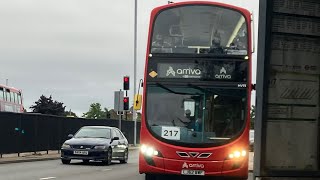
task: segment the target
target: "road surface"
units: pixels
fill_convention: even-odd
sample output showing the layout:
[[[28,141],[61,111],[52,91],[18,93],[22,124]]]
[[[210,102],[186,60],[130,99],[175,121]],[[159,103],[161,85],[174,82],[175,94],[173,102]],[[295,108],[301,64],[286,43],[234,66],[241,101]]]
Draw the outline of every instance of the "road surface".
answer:
[[[138,150],[129,151],[130,153],[128,164],[120,164],[115,161],[111,166],[105,166],[98,162],[91,162],[88,164],[84,164],[80,161],[72,161],[70,165],[63,165],[60,160],[54,160],[31,162],[20,163],[4,164],[0,165],[0,180],[144,180],[144,175],[140,175],[138,172]],[[187,176],[184,176],[183,180],[185,180]],[[200,179],[198,178],[188,178],[191,179]],[[178,178],[170,178],[176,180]],[[167,176],[165,179],[168,180]]]

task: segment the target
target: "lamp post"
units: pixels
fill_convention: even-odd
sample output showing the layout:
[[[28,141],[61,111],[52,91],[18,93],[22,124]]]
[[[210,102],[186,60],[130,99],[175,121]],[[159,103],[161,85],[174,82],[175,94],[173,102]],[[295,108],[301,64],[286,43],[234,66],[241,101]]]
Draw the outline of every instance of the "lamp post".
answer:
[[[134,96],[136,93],[136,88],[137,70],[137,38],[137,0],[135,0],[134,15]],[[136,109],[135,111],[133,107],[133,111],[134,129],[134,146],[136,146],[137,132],[137,122]]]

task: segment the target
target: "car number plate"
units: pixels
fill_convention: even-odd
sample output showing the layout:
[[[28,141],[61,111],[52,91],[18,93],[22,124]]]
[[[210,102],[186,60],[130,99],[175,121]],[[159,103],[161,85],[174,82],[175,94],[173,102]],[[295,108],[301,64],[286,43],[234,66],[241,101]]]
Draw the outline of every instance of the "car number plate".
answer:
[[[197,175],[204,176],[205,175],[205,171],[201,170],[193,170],[183,169],[181,172],[182,175]]]
[[[77,155],[88,155],[88,151],[74,151],[74,154]]]

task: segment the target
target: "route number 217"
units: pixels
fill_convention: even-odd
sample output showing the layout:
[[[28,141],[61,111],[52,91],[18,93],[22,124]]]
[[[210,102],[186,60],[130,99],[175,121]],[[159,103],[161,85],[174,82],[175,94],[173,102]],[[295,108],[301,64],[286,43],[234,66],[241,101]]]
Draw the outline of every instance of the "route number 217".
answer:
[[[164,139],[176,140],[180,140],[180,128],[176,127],[162,127],[161,137],[166,138]]]

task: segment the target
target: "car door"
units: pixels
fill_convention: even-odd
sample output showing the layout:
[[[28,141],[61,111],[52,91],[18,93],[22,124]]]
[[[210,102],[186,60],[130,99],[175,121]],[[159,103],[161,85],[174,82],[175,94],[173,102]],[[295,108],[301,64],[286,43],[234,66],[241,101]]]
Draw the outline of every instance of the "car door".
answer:
[[[121,144],[120,141],[121,140],[113,140],[111,144],[112,150],[112,155],[115,159],[116,158],[119,156],[119,151],[121,151],[120,148],[121,147],[120,144]],[[117,134],[116,129],[112,129],[112,138],[117,137],[118,137],[118,132]],[[120,139],[120,137],[118,138]]]
[[[130,148],[129,147],[128,141],[123,133],[119,130],[120,133],[122,138],[123,138],[123,142],[126,148]]]
[[[116,129],[117,136],[119,137],[119,145],[120,143],[119,150],[120,153],[121,151],[121,154],[119,153],[119,156],[123,157],[124,155],[124,153],[127,147],[127,142],[126,140],[119,129]]]

